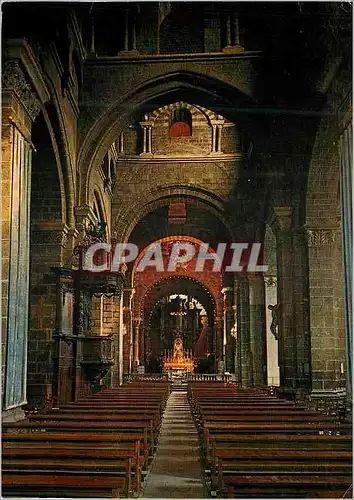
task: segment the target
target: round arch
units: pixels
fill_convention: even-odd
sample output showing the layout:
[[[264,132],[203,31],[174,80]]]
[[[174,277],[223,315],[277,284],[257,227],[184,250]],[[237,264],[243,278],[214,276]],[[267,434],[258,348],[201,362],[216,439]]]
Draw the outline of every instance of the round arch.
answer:
[[[136,291],[133,300],[133,309],[135,317],[140,317],[142,300],[147,291],[159,281],[164,278],[188,277],[201,283],[205,289],[209,290],[209,293],[214,297],[215,311],[217,316],[221,316],[222,304],[222,300],[223,276],[222,271],[216,272],[212,270],[213,263],[209,260],[207,260],[202,271],[195,270],[197,255],[194,255],[191,260],[184,265],[172,271],[166,270],[162,273],[155,268],[151,266],[139,272],[135,272],[136,267],[146,250],[146,247],[135,261],[132,276],[132,286]],[[168,245],[178,241],[182,241],[193,244],[195,246],[199,247],[204,243],[190,236],[170,236],[154,242],[154,244]],[[209,248],[209,253],[214,251]]]
[[[168,204],[172,197],[176,197],[191,198],[199,202],[203,208],[211,212],[225,227],[230,235],[230,239],[235,240],[235,230],[225,214],[225,205],[222,199],[207,191],[190,186],[182,186],[170,186],[163,189],[156,189],[146,194],[145,198],[137,200],[135,204],[119,214],[113,222],[112,234],[117,239],[123,242],[127,242],[134,228],[143,217],[154,210]]]
[[[250,96],[236,88],[219,80],[196,73],[177,71],[148,81],[128,94],[122,96],[119,102],[114,102],[110,108],[99,118],[98,118],[85,137],[78,155],[78,166],[82,176],[82,183],[80,191],[80,203],[86,205],[89,193],[89,180],[91,170],[100,165],[108,148],[117,138],[122,130],[128,126],[130,118],[139,110],[152,103],[164,101],[168,103],[179,100],[192,100],[195,105],[203,107],[205,105],[210,108],[210,103],[215,103],[212,107],[215,112],[224,116],[234,123],[234,117],[225,116],[225,110],[236,110],[246,104],[249,108],[253,104]]]
[[[58,146],[58,151],[61,165],[66,197],[66,224],[71,228],[75,227],[75,218],[74,214],[75,198],[75,187],[76,177],[73,166],[72,155],[74,152],[70,146],[70,141],[62,110],[60,109],[58,94],[56,89],[49,77],[45,77],[45,82],[53,97],[45,106],[45,110],[53,131],[56,142]]]
[[[154,289],[158,287],[163,287],[163,285],[169,281],[184,281],[187,288],[189,282],[196,285],[202,289],[205,293],[205,297],[202,297],[199,293],[194,293],[195,296],[205,308],[206,305],[205,302],[206,299],[210,301],[212,308],[212,317],[214,318],[216,315],[216,305],[215,298],[209,289],[203,282],[194,278],[187,276],[175,276],[173,277],[164,277],[158,280],[147,289],[142,299],[140,310],[140,317],[144,317],[144,312],[148,302],[149,296],[151,296]],[[154,306],[162,297],[166,295],[165,291],[161,291],[161,293],[156,293],[156,300],[152,306]],[[183,293],[179,291],[175,293]]]

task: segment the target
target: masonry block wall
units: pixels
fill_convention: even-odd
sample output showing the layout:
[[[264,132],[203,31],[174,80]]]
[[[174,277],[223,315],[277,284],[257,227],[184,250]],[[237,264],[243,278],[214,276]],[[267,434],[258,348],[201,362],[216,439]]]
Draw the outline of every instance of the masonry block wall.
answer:
[[[345,386],[346,367],[343,304],[343,272],[340,197],[339,119],[338,110],[349,88],[345,69],[332,79],[327,96],[328,102],[326,113],[321,121],[313,151],[308,184],[307,216],[309,259],[310,318],[312,365],[312,386],[314,390],[338,390]]]
[[[62,204],[61,192],[57,165],[50,138],[43,121],[38,117],[38,123],[34,123],[33,138],[37,151],[33,158],[31,202],[31,254],[30,287],[29,329],[28,340],[28,390],[29,404],[33,407],[43,404],[43,400],[50,401],[52,397],[51,393],[54,367],[53,362],[54,338],[56,326],[57,300],[57,279],[51,268],[61,265],[64,242]]]

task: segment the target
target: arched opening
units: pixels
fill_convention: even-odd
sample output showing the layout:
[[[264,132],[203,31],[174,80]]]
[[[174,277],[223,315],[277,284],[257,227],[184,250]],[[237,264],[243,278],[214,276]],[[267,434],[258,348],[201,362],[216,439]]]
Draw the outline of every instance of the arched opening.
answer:
[[[144,320],[144,346],[146,371],[152,371],[152,366],[160,365],[160,370],[166,373],[172,368],[190,371],[197,371],[199,365],[207,360],[211,362],[211,355],[213,351],[213,329],[215,310],[214,300],[209,291],[197,280],[181,276],[163,278],[155,283],[147,292],[143,299],[142,308]],[[173,366],[175,341],[179,336],[186,365],[180,362]],[[215,367],[210,365],[210,369]],[[166,364],[167,359],[170,363]]]
[[[56,277],[51,268],[63,265],[63,244],[65,240],[65,200],[62,195],[63,186],[61,180],[60,163],[56,141],[49,131],[43,113],[34,122],[32,130],[32,140],[36,151],[33,155],[32,164],[31,195],[31,228],[30,251],[30,290],[28,348],[28,374],[27,378],[28,404],[31,409],[37,408],[49,401],[56,400],[60,392],[69,400],[73,397],[74,388],[68,376],[69,367],[73,360],[72,347],[67,346],[65,355],[67,366],[60,367],[59,357],[54,336],[56,327],[55,318],[57,307],[57,288]]]
[[[192,136],[192,117],[191,113],[187,108],[183,107],[177,107],[172,112],[171,119],[171,123],[169,131],[169,135],[171,138],[175,137]]]

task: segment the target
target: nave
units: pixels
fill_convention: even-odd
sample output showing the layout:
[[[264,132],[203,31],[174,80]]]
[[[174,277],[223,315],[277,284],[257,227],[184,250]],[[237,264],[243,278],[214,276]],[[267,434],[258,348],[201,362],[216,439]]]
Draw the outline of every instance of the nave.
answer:
[[[30,497],[113,498],[126,497],[161,498],[352,498],[352,447],[351,424],[338,416],[326,415],[277,396],[264,388],[240,389],[234,384],[221,381],[190,381],[186,387],[176,386],[162,377],[158,380],[136,380],[117,388],[108,388],[42,414],[29,413],[24,421],[3,424],[3,459],[2,480],[4,497]]]

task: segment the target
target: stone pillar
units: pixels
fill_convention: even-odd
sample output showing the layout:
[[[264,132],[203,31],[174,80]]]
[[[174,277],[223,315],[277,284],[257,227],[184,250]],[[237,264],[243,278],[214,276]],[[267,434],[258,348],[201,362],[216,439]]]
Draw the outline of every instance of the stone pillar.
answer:
[[[30,219],[32,152],[31,134],[32,124],[40,112],[42,103],[48,100],[49,96],[34,57],[25,40],[6,40],[3,45],[2,90],[2,261],[2,337],[3,388],[4,397],[2,418],[6,421],[24,419],[22,406],[27,403],[28,393],[26,384],[28,361],[28,347],[35,348],[35,343],[30,345],[28,336],[29,282]],[[50,399],[51,393],[49,385],[43,384],[41,397]],[[42,328],[39,341],[47,341],[46,334]],[[32,81],[36,82],[35,88]]]
[[[311,384],[311,348],[309,310],[308,253],[306,233],[304,228],[295,228],[293,232],[293,308],[296,355],[297,366],[296,367],[296,383],[297,391],[310,390]]]
[[[223,299],[223,358],[225,362],[225,367],[226,371],[230,373],[234,373],[235,367],[234,361],[235,351],[235,341],[231,334],[231,330],[234,324],[233,317],[233,294],[234,292],[233,287],[226,287],[222,289]]]
[[[250,311],[250,342],[252,355],[253,375],[253,384],[257,386],[267,385],[267,362],[266,339],[266,328],[265,305],[265,291],[263,274],[249,274],[249,289]]]
[[[238,320],[238,311],[237,302],[238,296],[235,292],[234,297],[234,305],[232,306],[233,314],[233,324],[231,330],[231,336],[233,343],[234,349],[233,347],[234,355],[233,360],[236,383],[239,385],[241,380],[241,374],[240,351],[239,338],[238,331],[239,333]]]
[[[229,14],[227,14],[226,23],[226,47],[230,47],[232,46],[231,35],[231,15]]]
[[[124,132],[121,132],[120,136],[119,137],[119,152],[120,154],[124,154]]]
[[[143,121],[145,122],[140,122],[140,126],[142,127],[143,133],[143,150],[140,154],[140,156],[147,156],[151,157],[152,155],[152,129],[153,123],[148,121]],[[145,120],[147,120],[148,116],[145,116]]]
[[[343,296],[343,290],[338,290],[337,281],[341,270],[340,253],[340,236],[338,228],[307,228],[309,272],[311,351],[312,394],[335,395],[345,391],[345,374],[346,366],[343,316],[339,306]]]
[[[145,154],[147,151],[147,128],[145,127],[143,127],[143,153]]]
[[[279,386],[279,372],[278,349],[279,351],[278,341],[273,334],[270,329],[272,321],[272,312],[268,308],[269,305],[275,306],[278,302],[277,293],[277,280],[275,276],[265,276],[265,291],[266,313],[266,325],[267,347],[267,371],[268,379],[267,384],[270,386]]]
[[[218,369],[223,366],[223,359],[222,355],[223,349],[223,339],[222,322],[222,318],[221,318],[217,316],[214,320],[214,339],[215,353],[216,369]]]
[[[218,153],[222,153],[222,147],[221,149],[222,139],[222,134],[223,126],[222,124],[218,124],[217,129],[218,129],[217,140],[217,151]]]
[[[92,12],[91,17],[91,29],[90,48],[90,53],[93,55],[95,55],[95,22],[94,15]]]
[[[230,13],[226,15],[225,24],[225,45],[223,48],[223,52],[229,52],[233,53],[238,52],[243,52],[244,48],[240,45],[239,20],[237,13]]]
[[[212,120],[211,119],[212,131],[212,145],[211,154],[218,154],[222,153],[221,149],[222,131],[224,123],[224,120],[223,120],[218,117],[218,119]]]
[[[236,14],[234,14],[234,45],[240,45],[239,28],[239,22],[238,15]]]
[[[216,133],[217,129],[216,124],[212,124],[212,147],[211,152],[214,153],[216,152]]]
[[[150,154],[152,154],[152,128],[153,127],[149,126],[147,131],[148,135],[148,139],[147,152]]]
[[[127,51],[129,50],[129,13],[128,6],[125,10],[125,21],[124,40],[124,50]]]
[[[241,378],[241,387],[247,387],[252,386],[253,382],[253,368],[251,348],[250,327],[250,315],[249,292],[249,285],[248,278],[244,277],[240,277],[238,280],[238,293],[239,325],[239,338],[240,336],[239,347],[240,351],[239,356],[241,367],[240,366]]]
[[[123,383],[124,361],[124,333],[123,310],[123,293],[121,293],[120,301],[119,318],[119,330],[118,353],[118,381],[120,387]]]
[[[135,371],[138,365],[139,365],[140,359],[139,346],[140,348],[140,329],[141,319],[139,318],[133,318],[134,338],[134,369]]]
[[[145,366],[145,359],[146,355],[145,350],[145,330],[144,325],[140,325],[139,332],[139,366]]]
[[[283,390],[289,393],[294,393],[296,384],[296,345],[294,335],[293,302],[293,254],[292,231],[292,207],[281,206],[273,208],[272,218],[270,222],[272,226],[276,236],[277,268],[278,285],[277,292],[280,306],[278,314],[279,316],[279,356],[280,384]]]
[[[132,302],[133,296],[135,291],[134,288],[123,288],[123,311],[124,333],[124,370],[130,374],[132,373],[133,363],[133,358],[134,336],[133,327],[132,306]]]
[[[133,22],[132,31],[132,50],[135,51],[136,51],[136,45],[137,41],[136,36],[136,23],[134,18]]]

